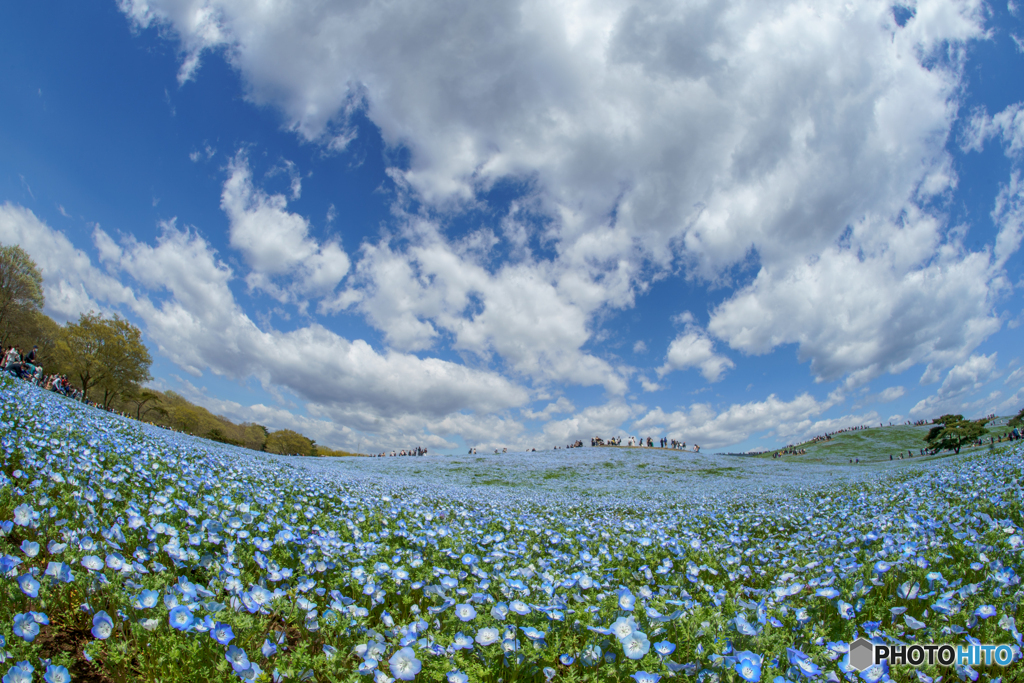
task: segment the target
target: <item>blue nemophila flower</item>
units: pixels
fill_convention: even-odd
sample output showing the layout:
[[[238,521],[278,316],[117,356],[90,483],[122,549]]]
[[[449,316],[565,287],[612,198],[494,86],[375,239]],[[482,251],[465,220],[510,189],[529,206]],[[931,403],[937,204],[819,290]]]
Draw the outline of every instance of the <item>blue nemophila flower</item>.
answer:
[[[247,656],[246,652],[241,648],[234,645],[229,645],[225,653],[225,658],[232,667],[236,674],[250,668],[251,663]]]
[[[625,656],[634,660],[642,658],[651,648],[649,640],[645,634],[639,631],[633,631],[630,635],[620,641],[622,645]]]
[[[468,683],[469,678],[467,674],[458,670],[454,670],[447,673],[447,683]]]
[[[564,653],[559,656],[559,662],[564,666],[571,666],[575,661],[575,657],[566,653]]]
[[[104,611],[99,611],[94,615],[93,622],[93,626],[91,631],[95,639],[104,640],[110,637],[113,629],[113,622],[109,615]]]
[[[71,583],[74,579],[70,566],[64,562],[58,562],[50,561],[43,575],[53,578],[52,579],[66,583]]]
[[[883,574],[887,572],[891,569],[892,565],[886,561],[880,560],[874,564],[873,570],[875,574]]]
[[[190,609],[184,605],[179,605],[170,610],[169,617],[169,622],[172,627],[180,631],[185,631],[190,629],[194,622],[194,617]]]
[[[160,591],[152,590],[143,590],[138,599],[136,607],[139,609],[149,609],[155,607],[159,600]]]
[[[337,648],[328,644],[324,644],[322,648],[323,652],[327,659],[332,659],[337,653]]]
[[[676,649],[676,645],[668,641],[661,641],[652,645],[656,653],[662,658],[670,656]]]
[[[912,629],[917,630],[922,629],[926,627],[925,623],[916,619],[908,614],[904,614],[904,620],[907,626]]]
[[[883,680],[888,678],[888,662],[882,662],[882,663],[872,665],[860,673],[860,677],[867,683],[878,683]]]
[[[472,638],[459,631],[455,635],[453,639],[452,650],[471,649],[474,647]]]
[[[463,622],[471,621],[476,618],[477,613],[474,607],[469,604],[463,603],[455,606],[455,615]]]
[[[104,561],[96,555],[84,555],[80,562],[82,566],[91,571],[98,571],[103,569],[105,565]]]
[[[393,654],[389,661],[390,670],[396,679],[407,681],[413,680],[421,669],[421,664],[420,660],[416,658],[415,653],[411,647],[403,647]]]
[[[27,557],[33,558],[38,555],[40,548],[40,544],[26,539],[21,544],[20,548]]]
[[[3,683],[31,683],[33,673],[34,669],[28,661],[23,661],[13,665],[2,679]]]
[[[621,640],[631,635],[638,627],[633,616],[620,617],[608,627],[612,634],[617,638]]]
[[[743,658],[738,658],[734,668],[738,675],[745,681],[749,683],[758,683],[761,678],[761,662],[760,657],[747,657]]]
[[[475,637],[477,643],[485,647],[496,643],[502,638],[497,628],[484,627],[479,629]]]
[[[68,670],[62,666],[49,664],[44,674],[44,680],[48,683],[68,683],[72,680]]]
[[[658,683],[662,677],[659,674],[643,671],[639,671],[631,676],[637,683]]]
[[[13,633],[27,642],[32,642],[39,633],[39,625],[30,613],[15,614],[13,621]]]
[[[856,614],[852,605],[840,599],[837,604],[837,609],[840,616],[844,619],[848,620],[854,618]]]
[[[236,637],[230,625],[222,622],[216,622],[212,629],[209,630],[210,636],[217,642],[222,645],[227,645]]]
[[[982,605],[975,610],[974,615],[978,617],[983,619],[987,619],[996,615],[997,611],[994,605]]]
[[[39,583],[31,574],[25,574],[20,576],[17,580],[19,587],[24,594],[29,597],[34,598],[38,597]]]
[[[819,597],[823,597],[829,599],[833,599],[840,596],[840,592],[834,588],[830,587],[826,587],[824,588],[820,588],[815,591],[815,595]]]
[[[530,611],[530,608],[524,601],[516,599],[518,600],[513,600],[509,603],[508,608],[510,610],[521,616],[529,615]]]
[[[619,608],[626,611],[631,611],[635,608],[636,599],[628,588],[623,588],[617,592],[618,602]]]
[[[272,642],[268,639],[265,639],[264,643],[261,648],[262,655],[268,658],[277,653],[277,646]]]
[[[15,507],[13,522],[19,526],[27,526],[31,523],[34,511],[28,504],[23,503]]]

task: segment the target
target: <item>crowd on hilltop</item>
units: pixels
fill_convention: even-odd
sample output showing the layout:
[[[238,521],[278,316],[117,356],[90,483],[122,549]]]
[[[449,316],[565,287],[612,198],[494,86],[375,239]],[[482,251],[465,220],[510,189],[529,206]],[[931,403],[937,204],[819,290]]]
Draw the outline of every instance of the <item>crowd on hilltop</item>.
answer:
[[[39,364],[38,347],[34,346],[26,355],[20,347],[12,346],[3,350],[2,370],[10,375],[75,400],[84,401],[84,396],[82,392],[71,384],[67,377],[63,375],[43,375],[43,367]],[[85,401],[91,405],[98,406],[95,402]]]
[[[393,450],[389,453],[385,451],[370,457],[411,457],[424,456],[428,454],[428,448],[417,446],[406,450],[407,449],[402,449],[397,452]]]
[[[654,438],[650,436],[646,437],[640,437],[628,436],[626,442],[625,446],[632,447],[647,447],[652,448],[656,447]],[[669,437],[661,437],[657,442],[657,447],[662,449],[687,450],[686,442],[668,438]],[[623,446],[623,441],[621,437],[617,436],[611,438],[606,441],[600,437],[593,437],[591,440],[591,446]],[[692,447],[693,452],[699,452],[700,446],[695,444]],[[583,446],[582,441],[577,441],[574,447]]]
[[[862,424],[861,426],[849,427],[816,436],[808,440],[808,442],[813,442],[830,441],[835,435],[868,429],[871,427]]]

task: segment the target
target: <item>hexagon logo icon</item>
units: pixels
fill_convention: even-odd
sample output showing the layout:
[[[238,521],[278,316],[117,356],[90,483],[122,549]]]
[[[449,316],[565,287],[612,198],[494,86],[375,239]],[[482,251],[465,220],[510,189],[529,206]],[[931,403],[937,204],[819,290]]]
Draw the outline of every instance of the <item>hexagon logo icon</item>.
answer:
[[[859,638],[850,644],[849,655],[849,662],[851,666],[858,671],[862,671],[874,664],[874,645],[867,638]]]

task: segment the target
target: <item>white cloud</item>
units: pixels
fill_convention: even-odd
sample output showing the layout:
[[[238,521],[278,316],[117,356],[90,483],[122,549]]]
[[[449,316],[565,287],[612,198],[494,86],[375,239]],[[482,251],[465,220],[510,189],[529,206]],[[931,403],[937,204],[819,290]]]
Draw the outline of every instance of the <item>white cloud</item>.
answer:
[[[647,347],[646,343],[642,340],[637,340],[634,344],[632,348],[634,354],[642,354],[647,352]]]
[[[622,372],[605,360],[581,350],[591,337],[590,316],[603,297],[580,286],[571,272],[563,272],[549,263],[507,263],[493,271],[484,266],[484,255],[493,243],[489,234],[471,236],[460,244],[447,241],[432,222],[410,218],[404,246],[394,247],[389,241],[365,245],[352,277],[354,290],[345,290],[331,309],[340,309],[344,303],[357,306],[374,326],[384,331],[388,344],[397,349],[411,351],[433,348],[442,331],[452,336],[452,348],[487,359],[496,353],[512,371],[541,382],[568,382],[585,386],[604,385],[610,392],[620,394],[627,388]]]
[[[350,270],[350,259],[336,240],[320,245],[309,234],[310,225],[306,218],[287,211],[287,198],[280,194],[268,195],[254,186],[250,167],[244,154],[240,152],[231,161],[221,197],[221,206],[230,220],[230,244],[242,252],[253,271],[246,280],[251,288],[264,290],[283,301],[294,299],[295,293],[288,288],[275,285],[273,278],[298,273],[294,280],[299,293],[310,293],[322,296],[331,293]],[[293,200],[300,194],[301,182],[291,166],[288,170],[292,173],[291,191]]]
[[[742,442],[757,432],[769,430],[783,439],[795,436],[814,436],[830,422],[812,422],[811,418],[825,411],[834,404],[831,400],[819,401],[806,392],[788,402],[780,400],[773,393],[766,400],[733,405],[719,413],[710,405],[697,403],[679,411],[665,412],[658,406],[636,421],[633,427],[642,434],[664,434],[673,439],[699,444],[703,447],[720,447]],[[843,426],[851,426],[847,421]]]
[[[901,397],[905,394],[905,390],[903,386],[895,386],[893,387],[888,387],[879,394],[878,398],[879,402],[888,403],[893,401]]]
[[[946,413],[953,413],[969,415],[970,409],[977,406],[969,399],[986,386],[991,381],[1000,375],[996,365],[996,352],[989,355],[976,354],[950,369],[941,385],[935,394],[920,401],[910,410],[910,414],[917,417],[934,418]]]
[[[102,304],[127,306],[160,353],[197,377],[207,370],[236,380],[255,378],[271,391],[289,391],[305,403],[305,409],[314,417],[364,432],[364,442],[375,438],[396,443],[421,433],[439,421],[456,420],[458,415],[485,415],[524,405],[530,399],[526,390],[497,374],[434,358],[421,359],[413,355],[394,351],[378,352],[362,339],[350,341],[316,324],[289,331],[260,330],[238,305],[228,285],[234,275],[199,234],[178,228],[173,221],[165,223],[155,246],[126,236],[119,245],[98,227],[93,238],[107,266],[130,275],[141,287],[134,291],[92,266],[87,255],[72,247],[65,236],[38,220],[29,210],[7,204],[0,208],[0,242],[21,244],[41,267],[47,296],[77,287],[88,310]],[[313,423],[268,409],[263,412],[313,429]],[[346,435],[320,426],[315,433]],[[59,306],[69,301],[56,297]],[[158,304],[148,295],[158,295]]]
[[[545,219],[543,237],[558,254],[552,261],[533,262],[517,204],[501,227],[518,261],[490,273],[441,242],[400,247],[386,240],[365,250],[360,274],[366,293],[351,287],[321,310],[357,306],[398,350],[427,350],[450,334],[458,350],[499,355],[515,372],[549,381],[604,384],[612,393],[622,393],[625,380],[606,362],[584,351],[595,315],[604,309],[628,307],[653,279],[681,266],[690,276],[725,282],[732,267],[755,257],[761,269],[756,282],[718,309],[709,331],[747,353],[761,353],[783,343],[796,343],[820,379],[850,374],[854,384],[922,361],[946,366],[960,360],[994,329],[986,296],[993,280],[974,256],[953,257],[942,251],[942,217],[923,229],[917,205],[957,185],[945,145],[959,108],[965,41],[986,37],[984,4],[979,0],[922,0],[902,28],[885,0],[852,3],[732,0],[718,3],[616,0],[542,3],[526,0],[363,3],[235,2],[222,0],[121,0],[121,8],[139,26],[161,25],[179,37],[185,78],[193,77],[203,49],[221,49],[245,80],[251,101],[279,108],[290,130],[327,147],[351,135],[349,117],[362,106],[389,146],[408,149],[409,166],[388,170],[400,189],[440,214],[472,206],[499,180],[525,181],[532,189],[524,199]],[[925,301],[941,305],[962,294],[969,300],[947,312],[945,329],[907,308],[917,295],[937,291]],[[275,229],[299,236],[307,224],[272,202],[259,202],[259,214],[273,215]],[[238,241],[263,268],[274,268],[269,246],[248,233]],[[800,316],[759,321],[738,314],[778,306]],[[727,363],[705,348],[702,369],[708,378],[720,376]],[[834,247],[850,225],[856,233],[845,255]],[[863,290],[883,311],[874,314],[855,294]],[[895,295],[880,302],[880,281]],[[838,263],[844,282],[824,270]],[[441,261],[451,269],[438,278]],[[508,298],[518,286],[523,299]]]
[[[763,266],[754,280],[713,311],[708,327],[712,334],[728,342],[732,348],[753,354],[766,353],[785,343],[797,343],[799,359],[811,361],[811,370],[819,380],[834,380],[847,375],[850,389],[886,372],[897,374],[917,363],[929,363],[937,371],[963,359],[1002,324],[992,309],[995,297],[1007,284],[987,252],[966,252],[954,239],[942,244],[938,221],[933,216],[909,213],[901,225],[867,219],[851,227],[848,240],[789,267]]]
[[[134,303],[134,293],[111,276],[94,267],[86,254],[75,247],[62,232],[52,230],[28,209],[8,202],[0,206],[0,243],[20,245],[33,258],[44,278],[45,312],[60,322],[77,319],[81,313],[107,311],[106,306]]]
[[[1001,186],[994,208],[991,214],[993,221],[999,228],[994,249],[995,263],[996,267],[1000,268],[1008,261],[1011,256],[1019,250],[1024,233],[1024,183],[1019,170],[1013,170],[1009,184]]]
[[[684,333],[678,336],[670,343],[665,362],[657,371],[659,378],[674,370],[682,370],[693,367],[700,368],[701,373],[708,382],[713,383],[719,381],[725,370],[735,367],[734,363],[727,357],[714,352],[714,343],[706,334],[695,325],[689,324]]]
[[[543,429],[544,437],[551,443],[546,443],[545,447],[557,446],[561,447],[579,439],[589,444],[589,439],[596,436],[606,439],[622,434],[625,421],[639,413],[644,407],[637,405],[629,405],[618,400],[614,400],[602,405],[591,406],[566,419],[548,422]]]
[[[526,409],[521,410],[521,414],[525,419],[547,421],[555,414],[571,412],[575,410],[574,404],[565,397],[560,397],[555,401],[550,403],[540,411],[534,411]]]
[[[1001,138],[1005,155],[1012,158],[1021,156],[1024,152],[1024,102],[1018,102],[1010,105],[1000,112],[991,117],[982,109],[976,110],[961,133],[961,148],[965,151],[980,151],[986,141],[992,138]]]

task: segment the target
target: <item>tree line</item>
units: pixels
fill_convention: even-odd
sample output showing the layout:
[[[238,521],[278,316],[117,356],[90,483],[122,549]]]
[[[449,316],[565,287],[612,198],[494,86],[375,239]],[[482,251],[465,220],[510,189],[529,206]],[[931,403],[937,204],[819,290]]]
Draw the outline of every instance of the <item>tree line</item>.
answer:
[[[153,378],[150,373],[152,359],[138,328],[120,316],[105,317],[93,312],[82,314],[77,321],[59,325],[42,311],[45,303],[40,270],[20,245],[0,246],[0,344],[5,348],[15,346],[25,350],[38,347],[36,359],[47,375],[63,375],[88,401],[104,408],[164,427],[225,443],[271,453],[322,456],[357,455],[317,445],[311,438],[289,429],[271,431],[265,426],[253,423],[236,424],[225,417],[217,415],[171,391],[161,392],[144,385]]]

